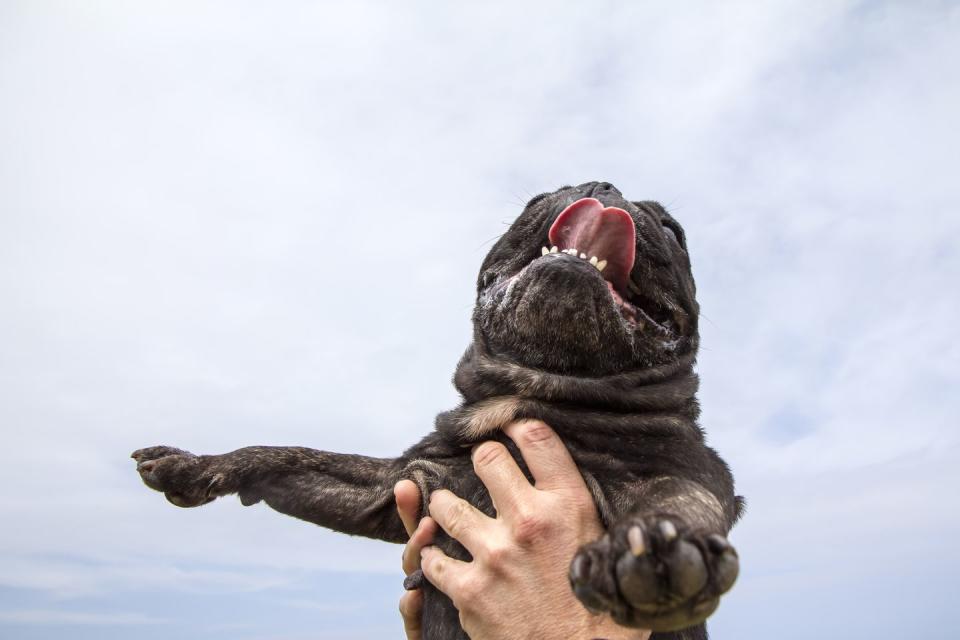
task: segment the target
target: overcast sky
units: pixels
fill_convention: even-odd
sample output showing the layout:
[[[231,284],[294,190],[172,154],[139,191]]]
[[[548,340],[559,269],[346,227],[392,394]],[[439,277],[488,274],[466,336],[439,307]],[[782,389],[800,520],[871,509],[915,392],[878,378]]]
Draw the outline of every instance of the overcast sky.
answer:
[[[386,456],[397,454],[432,428],[433,415],[457,402],[449,379],[469,336],[475,274],[485,253],[531,195],[569,183],[608,179],[632,199],[656,199],[667,205],[687,230],[702,309],[701,397],[709,440],[731,464],[749,512],[731,536],[741,552],[744,573],[711,622],[715,639],[954,637],[960,527],[958,285],[960,270],[960,8],[951,2],[604,3],[42,2],[9,0],[0,4],[0,504],[0,637],[22,639],[210,638],[299,640],[399,637],[400,547],[341,536],[229,497],[196,511],[176,509],[141,484],[127,455],[137,447],[163,443],[212,454],[251,444],[286,444]]]

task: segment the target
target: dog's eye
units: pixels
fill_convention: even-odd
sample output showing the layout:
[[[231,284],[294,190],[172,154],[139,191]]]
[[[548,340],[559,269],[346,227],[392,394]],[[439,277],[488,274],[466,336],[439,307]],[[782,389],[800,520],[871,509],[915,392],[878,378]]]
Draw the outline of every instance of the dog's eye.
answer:
[[[686,250],[685,236],[683,230],[675,221],[668,219],[661,220],[666,235],[674,240],[682,249]]]

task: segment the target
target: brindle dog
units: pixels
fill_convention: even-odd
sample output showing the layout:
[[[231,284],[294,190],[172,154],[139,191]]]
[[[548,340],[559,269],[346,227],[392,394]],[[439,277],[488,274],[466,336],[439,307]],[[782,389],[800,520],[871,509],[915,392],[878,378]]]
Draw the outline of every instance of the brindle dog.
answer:
[[[570,564],[570,582],[578,598],[591,610],[609,612],[622,625],[655,629],[656,640],[706,639],[705,621],[738,575],[738,556],[725,537],[742,511],[727,464],[706,444],[698,424],[697,377],[693,369],[698,343],[698,309],[683,230],[657,202],[628,202],[612,184],[592,182],[536,196],[488,254],[479,274],[473,341],[458,365],[453,382],[464,398],[459,407],[436,417],[436,429],[398,458],[380,459],[293,447],[249,447],[221,455],[198,455],[162,445],[133,453],[142,480],[177,506],[194,507],[235,492],[245,506],[264,501],[273,509],[344,533],[401,543],[407,538],[395,508],[392,488],[401,478],[416,481],[425,500],[435,489],[446,488],[493,516],[489,495],[472,470],[469,446],[488,438],[505,443],[529,477],[516,446],[499,430],[520,417],[542,419],[562,437],[591,491],[607,534],[580,549]],[[425,640],[466,638],[451,601],[424,582]],[[470,555],[454,540],[441,534],[435,543],[451,557],[468,560]]]

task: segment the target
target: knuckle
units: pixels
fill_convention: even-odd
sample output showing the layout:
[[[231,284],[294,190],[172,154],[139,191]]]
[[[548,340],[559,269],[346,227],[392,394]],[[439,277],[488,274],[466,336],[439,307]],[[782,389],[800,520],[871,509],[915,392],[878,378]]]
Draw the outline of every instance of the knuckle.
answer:
[[[529,545],[536,542],[545,536],[548,532],[550,528],[550,522],[542,517],[535,514],[522,514],[516,519],[513,529],[513,535],[517,542],[522,545]]]
[[[511,550],[508,546],[500,544],[492,544],[486,548],[484,555],[485,564],[495,571],[500,570],[506,567],[510,564],[510,558],[512,554]]]
[[[555,435],[552,429],[546,423],[536,420],[522,423],[518,428],[517,436],[525,443],[532,445],[545,444],[553,441]]]
[[[486,467],[503,460],[504,456],[509,455],[506,449],[502,444],[495,442],[484,442],[475,449],[473,456],[473,460],[476,467]]]
[[[447,531],[456,538],[456,534],[461,532],[466,525],[466,522],[469,516],[469,508],[466,502],[458,501],[450,504],[447,508],[444,517]]]

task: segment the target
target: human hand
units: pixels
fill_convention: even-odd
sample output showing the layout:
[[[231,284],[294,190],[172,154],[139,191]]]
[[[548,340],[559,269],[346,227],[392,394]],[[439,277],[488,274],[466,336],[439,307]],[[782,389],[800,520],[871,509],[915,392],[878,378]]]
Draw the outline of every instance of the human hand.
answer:
[[[590,614],[574,597],[568,581],[568,564],[579,546],[598,538],[603,532],[591,495],[563,443],[547,425],[538,421],[525,421],[509,425],[504,432],[514,440],[534,478],[536,486],[531,486],[505,447],[497,442],[484,442],[473,451],[474,470],[486,486],[497,510],[497,518],[490,518],[446,489],[432,493],[429,505],[431,518],[424,518],[414,531],[412,527],[419,501],[415,485],[400,483],[395,491],[401,516],[412,535],[404,554],[404,569],[408,574],[415,569],[418,552],[425,578],[450,597],[459,612],[461,624],[473,640],[516,640],[566,638],[648,639],[650,632],[620,627],[607,617]],[[450,558],[429,544],[438,524],[472,553],[472,563]],[[420,594],[416,591],[405,594],[400,604],[409,640],[419,640]]]

